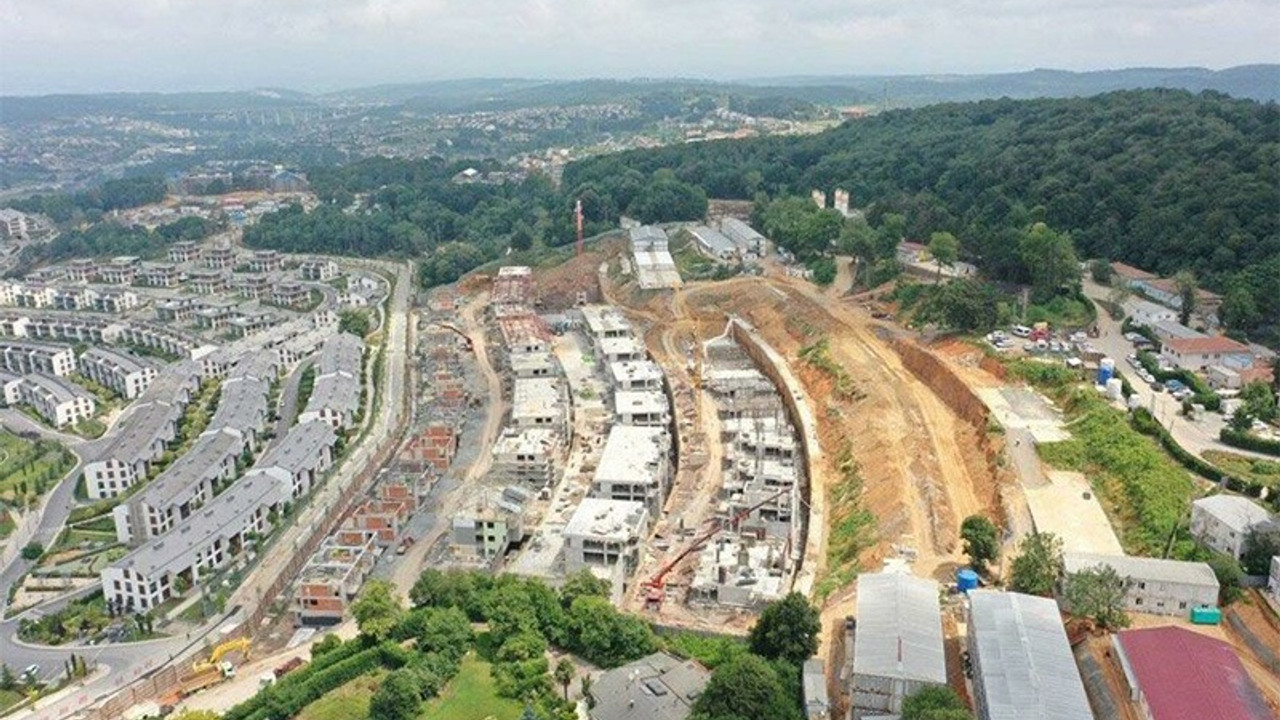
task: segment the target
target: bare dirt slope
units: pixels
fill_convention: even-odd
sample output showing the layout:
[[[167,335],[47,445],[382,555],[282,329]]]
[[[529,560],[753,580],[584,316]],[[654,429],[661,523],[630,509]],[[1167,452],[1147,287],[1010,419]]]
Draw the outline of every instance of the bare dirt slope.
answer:
[[[824,453],[831,458],[847,441],[858,464],[864,483],[863,505],[878,517],[877,542],[862,556],[862,567],[872,569],[896,549],[909,548],[917,554],[915,573],[949,580],[962,557],[958,534],[959,522],[970,513],[985,513],[999,518],[999,479],[979,446],[979,430],[955,414],[942,399],[908,369],[865,312],[823,292],[806,281],[776,277],[740,277],[726,281],[691,283],[677,293],[649,296],[605,283],[605,298],[630,308],[634,318],[648,324],[647,345],[678,385],[690,383],[690,352],[694,343],[722,333],[729,313],[741,316],[759,328],[766,340],[788,359],[814,401]],[[831,375],[797,359],[800,349],[822,338],[828,339],[832,361],[842,367],[857,388],[852,399],[835,401]],[[831,628],[850,605],[848,593],[837,592],[827,613]],[[814,480],[814,488],[825,491],[839,478],[833,467],[825,467]]]

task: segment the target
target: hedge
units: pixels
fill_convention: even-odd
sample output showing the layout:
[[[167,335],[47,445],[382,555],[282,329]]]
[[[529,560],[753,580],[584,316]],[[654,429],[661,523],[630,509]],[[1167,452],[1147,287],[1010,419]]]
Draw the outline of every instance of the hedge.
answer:
[[[1131,426],[1139,432],[1157,438],[1166,451],[1176,460],[1186,468],[1206,479],[1216,483],[1222,482],[1224,475],[1220,469],[1181,447],[1171,435],[1150,413],[1146,408],[1134,408],[1131,418]]]
[[[1280,456],[1280,441],[1261,438],[1246,432],[1238,431],[1225,426],[1220,432],[1220,440],[1225,444],[1235,447],[1252,451],[1276,456]]]
[[[366,648],[359,640],[353,640],[319,658],[302,672],[288,674],[278,683],[261,691],[252,698],[234,707],[223,716],[224,720],[269,720],[274,717],[292,717],[308,705],[339,686],[383,666],[397,668],[406,664],[414,654],[392,642]]]

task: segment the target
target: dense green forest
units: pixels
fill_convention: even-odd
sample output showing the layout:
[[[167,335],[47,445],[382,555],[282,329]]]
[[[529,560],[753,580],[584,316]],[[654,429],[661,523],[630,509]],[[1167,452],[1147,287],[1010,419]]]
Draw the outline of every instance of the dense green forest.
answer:
[[[217,223],[198,217],[187,217],[152,230],[140,227],[125,227],[113,222],[101,222],[85,228],[64,231],[48,243],[28,245],[22,249],[17,263],[8,275],[19,277],[40,264],[58,262],[69,259],[114,256],[135,256],[147,259],[161,258],[170,244],[180,240],[199,240],[208,236],[220,228]]]
[[[676,180],[670,173],[657,172],[626,185],[625,205],[620,193],[604,197],[587,184],[570,193],[558,192],[544,176],[534,176],[522,182],[497,185],[453,183],[452,178],[470,164],[446,162],[438,158],[412,161],[372,158],[346,166],[313,169],[308,177],[323,205],[309,214],[296,206],[266,216],[245,232],[245,244],[251,247],[346,255],[383,255],[420,258],[421,280],[427,286],[453,281],[469,270],[496,258],[507,249],[526,250],[537,244],[547,247],[567,244],[575,238],[573,206],[581,198],[588,236],[614,228],[622,211],[632,212],[648,222],[701,218],[706,213],[707,199],[699,189]]]
[[[103,214],[112,210],[131,208],[163,200],[166,194],[165,184],[162,178],[153,176],[109,180],[96,188],[72,194],[55,194],[39,195],[12,203],[13,207],[26,212],[44,214],[59,223],[91,221],[97,220]]]
[[[960,241],[961,259],[973,261],[995,280],[1033,282],[1021,250],[1027,230],[1039,221],[1072,238],[1078,256],[1122,260],[1166,276],[1189,268],[1204,286],[1247,306],[1236,327],[1245,333],[1273,329],[1280,310],[1280,110],[1276,105],[1231,99],[1214,93],[1151,90],[1115,93],[1089,98],[947,104],[865,118],[815,136],[714,142],[635,151],[589,159],[566,167],[565,187],[589,187],[605,205],[625,205],[633,194],[633,182],[661,169],[715,197],[748,199],[846,188],[875,227],[888,215],[903,215],[906,237],[927,242],[934,232],[950,232]]]

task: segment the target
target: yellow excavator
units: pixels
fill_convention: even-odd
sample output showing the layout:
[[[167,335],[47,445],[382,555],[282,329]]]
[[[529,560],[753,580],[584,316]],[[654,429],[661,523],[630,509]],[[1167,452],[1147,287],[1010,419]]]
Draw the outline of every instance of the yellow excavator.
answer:
[[[214,648],[207,659],[193,661],[190,673],[181,679],[181,693],[185,696],[235,676],[235,666],[229,661],[224,660],[225,655],[238,651],[241,664],[249,658],[252,641],[246,637],[241,637],[223,643]]]

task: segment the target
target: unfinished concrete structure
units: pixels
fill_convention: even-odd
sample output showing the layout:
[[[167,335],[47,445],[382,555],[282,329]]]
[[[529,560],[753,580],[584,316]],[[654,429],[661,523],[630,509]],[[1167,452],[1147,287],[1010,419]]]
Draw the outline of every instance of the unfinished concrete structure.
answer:
[[[536,428],[544,428],[554,430],[566,439],[569,433],[567,399],[564,386],[558,378],[524,378],[514,381],[510,426],[517,429]]]
[[[619,424],[611,428],[592,482],[592,496],[617,500],[631,500],[644,503],[653,517],[659,515],[670,488],[671,476],[670,452],[672,443],[665,428]]]
[[[295,626],[331,626],[342,622],[349,603],[353,600],[376,561],[378,550],[371,536],[364,536],[362,541],[354,542],[358,538],[344,537],[327,537],[300,572],[294,606]]]
[[[494,443],[493,449],[492,476],[502,482],[525,483],[540,487],[550,486],[555,482],[557,462],[562,450],[561,436],[553,428],[529,428],[519,429],[507,428]]]
[[[482,502],[472,511],[463,511],[452,519],[451,541],[452,559],[462,565],[496,569],[509,551],[521,543],[525,534],[522,505],[514,500],[518,495],[510,497],[505,493],[494,502]]]
[[[648,535],[650,515],[642,502],[592,498],[584,498],[563,530],[566,575],[583,569],[602,570],[605,577],[612,576],[611,570],[618,570],[625,575],[631,573],[638,564],[641,544]]]

